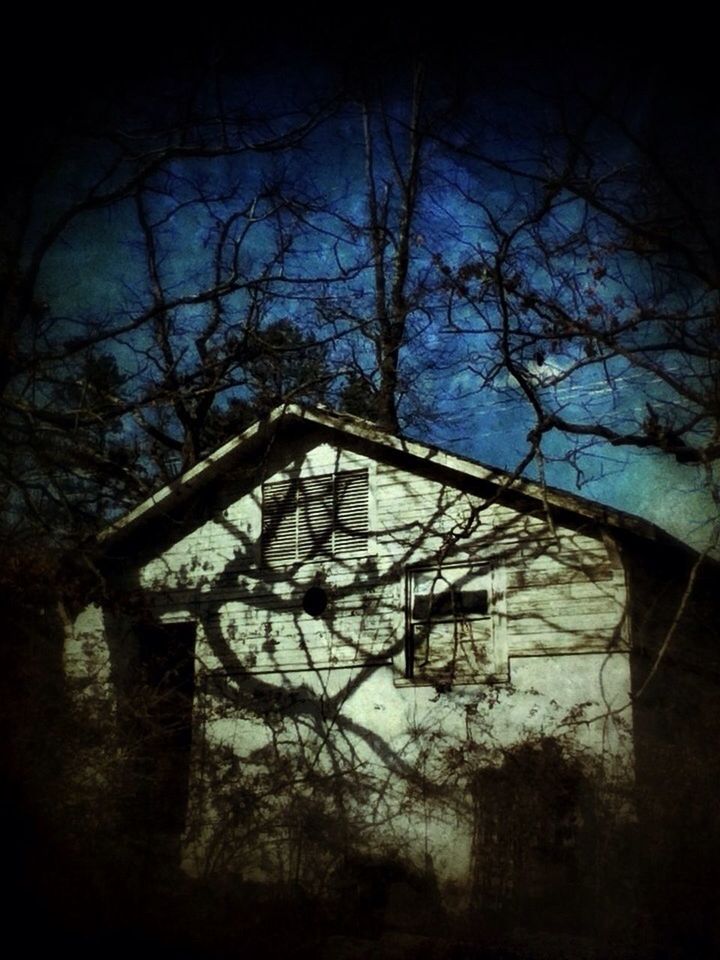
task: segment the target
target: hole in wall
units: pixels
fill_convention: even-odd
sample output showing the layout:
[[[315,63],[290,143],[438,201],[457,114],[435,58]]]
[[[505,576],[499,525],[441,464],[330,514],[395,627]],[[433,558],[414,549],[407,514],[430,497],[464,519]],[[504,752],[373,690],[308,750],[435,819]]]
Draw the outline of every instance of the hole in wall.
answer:
[[[328,598],[325,590],[316,586],[308,588],[303,598],[302,605],[305,612],[312,617],[318,617],[322,615],[327,608]]]

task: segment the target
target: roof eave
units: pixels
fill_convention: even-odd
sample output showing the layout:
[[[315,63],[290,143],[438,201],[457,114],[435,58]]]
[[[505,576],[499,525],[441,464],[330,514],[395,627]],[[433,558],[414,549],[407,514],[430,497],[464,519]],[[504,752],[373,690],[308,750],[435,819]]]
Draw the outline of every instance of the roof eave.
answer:
[[[214,478],[247,447],[286,418],[293,418],[353,436],[357,439],[439,467],[456,475],[498,485],[505,484],[508,492],[527,496],[543,505],[586,517],[601,524],[621,529],[651,540],[674,540],[666,532],[647,520],[523,478],[514,478],[505,471],[454,455],[425,444],[387,433],[380,428],[360,418],[319,408],[307,409],[295,404],[284,404],[275,408],[266,418],[257,422],[151,496],[131,511],[104,529],[98,536],[98,543],[103,546],[124,535],[133,528],[180,504],[197,489]]]

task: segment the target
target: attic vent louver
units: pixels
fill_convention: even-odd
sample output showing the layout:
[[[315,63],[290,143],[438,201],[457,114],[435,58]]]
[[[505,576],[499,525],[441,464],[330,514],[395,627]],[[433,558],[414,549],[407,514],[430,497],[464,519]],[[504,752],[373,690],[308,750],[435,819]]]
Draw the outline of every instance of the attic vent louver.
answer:
[[[290,479],[265,483],[263,489],[263,558],[268,565],[298,562],[320,557],[351,558],[367,554],[368,522],[368,470],[356,470],[314,477]]]

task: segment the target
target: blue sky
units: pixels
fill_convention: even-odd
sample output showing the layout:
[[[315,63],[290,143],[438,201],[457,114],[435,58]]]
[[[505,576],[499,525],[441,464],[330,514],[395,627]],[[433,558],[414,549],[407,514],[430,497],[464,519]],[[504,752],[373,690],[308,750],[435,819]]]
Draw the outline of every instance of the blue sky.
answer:
[[[163,287],[173,295],[200,290],[209,282],[213,248],[222,219],[238,214],[234,235],[241,243],[239,264],[248,277],[258,274],[276,253],[278,219],[270,216],[275,188],[308,204],[301,217],[289,212],[283,222],[297,237],[282,258],[286,280],[276,283],[264,322],[286,315],[321,339],[372,316],[372,271],[361,266],[366,249],[361,231],[366,205],[361,118],[353,98],[291,151],[280,154],[245,153],[234,158],[170,164],[155,177],[146,198],[155,225]],[[451,319],[464,333],[448,326],[447,293],[437,268],[438,258],[453,270],[493,248],[486,209],[509,225],[536,201],[531,181],[510,177],[464,153],[445,150],[441,138],[427,147],[421,194],[413,234],[411,280],[423,284],[423,299],[412,315],[401,367],[410,391],[403,408],[408,417],[418,401],[436,416],[419,429],[408,425],[418,436],[480,460],[511,468],[524,455],[533,418],[511,378],[498,376],[484,382],[493,352],[493,304],[455,304]],[[149,291],[134,204],[127,201],[79,218],[61,237],[46,259],[41,286],[65,337],[90,320],[100,327],[137,314],[148,301]],[[545,441],[547,481],[648,518],[701,547],[716,514],[701,469],[679,465],[667,455],[582,444],[552,433]],[[430,108],[451,114],[454,141],[532,174],[543,156],[550,163],[554,141],[537,133],[547,119],[541,97],[544,76],[505,60],[506,49],[495,53],[495,72],[476,64],[460,107],[453,102],[446,62],[430,90]],[[227,114],[244,111],[251,134],[277,132],[323,98],[342,71],[331,56],[321,62],[311,44],[293,55],[279,44],[280,57],[257,60],[225,85]],[[648,398],[661,405],[665,394],[651,378],[617,364],[610,370],[587,366],[558,387],[554,397],[563,411],[642,420]],[[64,156],[39,194],[37,229],[112,160],[112,150],[91,139]],[[577,290],[562,291],[562,271],[578,281],[594,268],[575,253],[554,261],[555,273],[535,258],[531,233],[517,240],[517,262],[538,291],[553,292],[570,308],[577,308]],[[176,65],[156,67],[166,78],[151,90],[140,75],[132,92],[132,120],[141,126],[163,120],[162,103],[172,104],[187,85]],[[612,271],[587,294],[587,302],[609,306],[621,320],[631,308],[615,301],[629,289],[641,297],[648,281],[637,265],[615,258]],[[406,146],[407,78],[401,62],[376,78],[400,155]],[[152,374],[142,351],[149,347],[146,332],[108,344],[123,370],[147,383]],[[634,159],[631,148],[600,125],[595,142],[595,169],[608,171]],[[582,205],[570,202],[558,205],[546,226],[553,241],[581,226]],[[177,313],[180,335],[190,339],[205,310],[193,306]],[[317,296],[346,315],[333,329],[314,307]],[[375,155],[379,178],[392,185],[393,169],[386,147]],[[634,87],[633,116],[648,114],[648,84]],[[578,357],[570,348],[537,369],[538,378]],[[227,299],[227,311],[240,325],[247,306],[246,293]],[[350,341],[335,337],[330,358],[339,368],[347,362]],[[367,343],[355,351],[371,372]],[[568,450],[577,447],[575,466],[565,461]],[[382,137],[381,115],[377,112],[375,133]]]

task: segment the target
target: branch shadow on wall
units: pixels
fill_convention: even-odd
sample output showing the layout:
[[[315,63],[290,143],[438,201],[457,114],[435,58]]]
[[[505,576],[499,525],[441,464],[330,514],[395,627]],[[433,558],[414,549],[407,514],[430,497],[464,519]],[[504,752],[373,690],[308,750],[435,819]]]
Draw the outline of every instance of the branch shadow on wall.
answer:
[[[392,548],[392,562],[380,564],[376,557],[291,563],[274,570],[259,562],[257,537],[227,514],[239,491],[251,492],[266,474],[300,464],[266,462],[226,490],[220,482],[192,504],[179,525],[172,517],[157,524],[152,539],[121,544],[125,562],[114,600],[114,675],[122,690],[120,717],[131,743],[126,761],[130,797],[125,828],[138,853],[142,883],[181,876],[219,931],[230,911],[235,928],[271,929],[277,913],[302,927],[313,917],[327,929],[377,936],[390,928],[430,936],[472,935],[516,924],[588,931],[597,922],[598,904],[614,899],[618,926],[636,868],[619,865],[618,842],[634,850],[633,826],[610,824],[601,761],[574,733],[600,711],[604,725],[615,724],[611,703],[575,704],[572,719],[560,703],[538,723],[539,691],[515,691],[512,683],[455,684],[453,657],[448,672],[412,681],[406,676],[407,644],[406,574],[421,560],[442,569],[474,558],[515,572],[517,585],[540,582],[543,558],[553,557],[558,581],[601,598],[612,595],[609,560],[561,552],[555,522],[526,508],[494,516],[495,490],[478,484],[470,514],[462,492],[444,485],[424,517],[395,523],[381,532]],[[206,571],[193,556],[185,566],[171,563],[150,585],[141,578],[143,565],[172,543],[201,529],[210,519],[222,536],[223,551]],[[552,636],[573,633],[561,609],[509,611],[537,631],[535,654],[553,653]],[[609,657],[624,647],[627,613],[623,608],[610,625],[575,627],[579,639]],[[510,739],[499,737],[496,719],[515,697],[526,715]],[[252,646],[236,627],[239,593],[244,621],[270,625],[262,644]],[[562,517],[570,536],[595,533],[592,522]],[[408,690],[404,712],[388,717],[391,692]],[[318,615],[302,606],[309,590],[322,591],[325,601]],[[439,860],[466,857],[457,878]],[[413,498],[412,485],[400,497]]]

